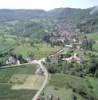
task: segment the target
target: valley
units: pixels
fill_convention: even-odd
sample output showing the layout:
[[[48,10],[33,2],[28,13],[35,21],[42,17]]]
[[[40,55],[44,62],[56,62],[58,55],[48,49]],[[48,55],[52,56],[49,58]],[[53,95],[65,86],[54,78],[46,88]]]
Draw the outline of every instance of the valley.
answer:
[[[98,84],[98,43],[97,45],[98,39],[98,12],[92,12],[96,7],[92,8],[85,9],[67,8],[59,8],[48,11],[38,10],[14,10],[4,9],[0,10],[0,100],[37,100],[36,98],[40,98],[38,100],[98,100],[98,88],[97,90]]]

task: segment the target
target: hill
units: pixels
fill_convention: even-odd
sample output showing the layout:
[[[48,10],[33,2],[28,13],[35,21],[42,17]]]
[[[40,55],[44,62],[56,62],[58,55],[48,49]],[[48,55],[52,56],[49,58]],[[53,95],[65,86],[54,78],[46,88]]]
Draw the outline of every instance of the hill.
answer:
[[[86,25],[84,26],[92,29],[93,28],[92,32],[96,30],[98,25],[98,23],[93,23],[94,25],[89,27],[92,23],[93,22],[95,22],[98,18],[96,14],[91,14],[91,13],[95,8],[82,9],[68,8],[58,8],[48,11],[40,10],[42,9],[36,10],[38,9],[32,10],[26,10],[22,9],[18,10],[1,9],[0,12],[0,34],[9,34],[21,36],[27,36],[29,37],[42,39],[45,35],[48,35],[52,33],[59,34],[63,34],[64,32],[75,33],[78,28],[81,32],[82,28],[85,33],[85,29],[83,28],[84,24]],[[90,22],[91,21],[91,24],[89,24]],[[83,25],[80,24],[82,23]]]
[[[86,20],[82,20],[77,26],[80,30],[80,32],[88,33],[97,32],[98,32],[98,15],[94,16],[91,16],[87,19]]]

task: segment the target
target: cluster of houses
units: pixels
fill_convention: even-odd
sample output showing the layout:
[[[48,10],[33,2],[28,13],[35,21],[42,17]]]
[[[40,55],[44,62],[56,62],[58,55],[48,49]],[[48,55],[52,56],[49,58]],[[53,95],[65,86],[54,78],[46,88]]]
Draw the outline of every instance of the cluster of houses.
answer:
[[[18,64],[19,65],[20,64],[20,60],[16,59],[14,56],[10,56],[8,59],[7,61],[6,59],[6,63],[7,65],[11,65],[14,64],[12,65]]]
[[[75,53],[73,56],[66,58],[61,59],[65,61],[66,61],[70,63],[72,62],[81,63],[81,60],[80,55]]]
[[[61,35],[57,34],[53,34],[49,39],[50,43],[52,44],[61,43],[65,46],[71,48],[75,48],[80,49],[80,45],[82,44],[82,39],[77,35],[73,35],[70,33],[66,33],[65,31],[65,33]]]
[[[12,55],[10,55],[6,61],[6,65],[16,65],[17,64],[18,65],[25,62],[21,62],[21,60],[23,60],[28,63],[32,62],[33,61],[33,57],[29,55],[26,59],[21,58],[23,59],[19,59],[19,58]]]
[[[62,58],[61,60],[63,60],[63,61],[71,63],[72,62],[81,63],[82,60],[81,59],[80,55],[77,53],[76,52],[73,56],[67,57]],[[54,54],[56,55],[51,55],[49,58],[51,63],[54,64],[58,64],[60,59],[60,55]]]

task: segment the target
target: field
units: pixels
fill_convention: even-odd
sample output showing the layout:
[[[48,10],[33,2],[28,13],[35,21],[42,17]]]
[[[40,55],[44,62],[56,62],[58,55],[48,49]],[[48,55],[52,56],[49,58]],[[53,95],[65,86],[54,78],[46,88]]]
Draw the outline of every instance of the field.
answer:
[[[50,44],[44,43],[37,43],[39,44],[34,44],[34,46],[32,46],[28,44],[23,44],[25,45],[22,44],[20,45],[16,48],[15,48],[13,52],[17,54],[19,54],[23,55],[24,59],[25,58],[30,54],[32,54],[33,55],[35,59],[39,59],[43,57],[45,57],[51,54],[52,54],[57,51],[61,49],[59,46],[51,47]]]
[[[18,66],[10,68],[2,69],[0,69],[0,100],[31,100],[34,95],[41,86],[43,82],[44,78],[43,76],[39,76],[34,74],[35,72],[35,66],[33,65],[21,65],[23,66]]]
[[[5,53],[10,54],[10,52],[15,54],[18,55],[22,55],[23,58],[26,58],[30,55],[32,55],[34,59],[39,59],[43,57],[47,57],[47,56],[56,52],[60,50],[61,48],[62,47],[58,46],[51,47],[51,45],[44,42],[40,43],[36,43],[34,42],[32,46],[29,40],[29,38],[20,37],[16,37],[11,35],[5,35],[5,37],[2,37],[1,35],[0,40],[0,54],[4,54]],[[5,56],[0,56],[2,57],[0,61],[2,62],[2,60],[4,61],[5,59],[5,62],[7,58],[7,54],[5,58]]]
[[[77,93],[81,91],[83,91],[80,93],[84,92],[87,93],[87,97],[90,97],[92,93],[91,94],[92,89],[88,87],[90,87],[90,82],[88,82],[88,80],[82,78],[69,75],[61,74],[52,74],[54,75],[50,75],[50,79],[48,84],[44,91],[43,92],[42,97],[46,99],[48,95],[53,95],[53,98],[56,98],[58,95],[60,98],[60,100],[75,100],[73,99],[74,95],[77,99],[78,100],[88,100],[86,97],[81,94]],[[97,86],[98,87],[98,84],[96,84],[96,85],[94,88],[96,89],[96,92],[97,90],[96,87]],[[94,83],[94,85],[91,86],[94,86],[95,85]],[[95,95],[94,93],[93,97]],[[97,83],[98,81],[96,82]]]
[[[12,39],[6,40],[0,39],[0,53],[6,52],[8,50],[13,48],[17,46],[16,43],[17,42]]]
[[[93,47],[96,52],[98,52],[98,33],[88,33],[90,34],[86,34],[86,35],[88,38],[93,40],[97,42],[93,45],[95,46]],[[83,36],[84,36],[84,35],[83,34]]]
[[[98,33],[90,33],[86,35],[88,38],[96,41],[98,40]]]
[[[93,89],[96,95],[98,95],[98,79],[97,78],[93,79],[95,78],[89,78],[88,76],[88,79],[90,83],[93,87],[95,89]]]
[[[88,34],[87,36],[88,38],[96,41],[96,44],[94,46],[94,50],[98,52],[98,33],[91,33],[93,34]]]

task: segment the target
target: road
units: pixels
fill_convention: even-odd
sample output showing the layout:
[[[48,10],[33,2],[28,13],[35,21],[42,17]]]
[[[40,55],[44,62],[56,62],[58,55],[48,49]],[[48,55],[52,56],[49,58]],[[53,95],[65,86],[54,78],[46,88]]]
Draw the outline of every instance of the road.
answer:
[[[22,64],[16,65],[9,65],[11,66],[7,65],[9,66],[4,66],[0,67],[1,68],[15,67],[17,67],[23,65],[34,64],[38,64],[39,66],[40,67],[41,67],[44,72],[44,74],[45,78],[43,83],[41,87],[40,89],[39,87],[39,89],[35,95],[32,99],[33,100],[39,100],[36,98],[38,98],[45,87],[48,82],[48,72],[45,67],[42,63],[43,62],[45,62],[45,58],[43,58],[39,60],[35,60],[29,63]],[[59,50],[56,54],[62,53],[61,52],[65,49],[60,49],[62,50]]]
[[[34,62],[32,63],[39,64],[42,69],[43,69],[44,73],[45,79],[41,87],[32,99],[33,100],[37,100],[37,98],[38,98],[45,87],[48,81],[48,73],[46,69],[42,63],[45,59],[46,58],[42,58],[42,59],[34,61]]]
[[[0,67],[1,69],[4,68],[18,67],[22,65],[36,64],[40,65],[38,66],[41,67],[44,72],[44,74],[45,78],[43,83],[41,87],[32,99],[33,100],[37,100],[37,98],[38,98],[45,87],[48,81],[48,72],[42,63],[43,62],[45,61],[45,58],[43,58],[39,60],[35,60],[29,63],[27,63],[16,65],[12,65],[4,66]]]

